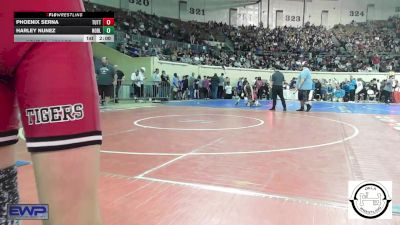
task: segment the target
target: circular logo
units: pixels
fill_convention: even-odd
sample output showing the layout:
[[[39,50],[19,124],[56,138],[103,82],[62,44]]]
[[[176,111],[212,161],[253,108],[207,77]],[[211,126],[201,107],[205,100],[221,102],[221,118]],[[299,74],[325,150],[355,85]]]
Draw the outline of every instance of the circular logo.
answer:
[[[350,201],[355,212],[360,216],[368,219],[372,219],[377,218],[384,214],[388,207],[391,200],[387,190],[382,184],[375,182],[371,182],[367,181],[369,182],[364,182],[357,186],[351,196]]]

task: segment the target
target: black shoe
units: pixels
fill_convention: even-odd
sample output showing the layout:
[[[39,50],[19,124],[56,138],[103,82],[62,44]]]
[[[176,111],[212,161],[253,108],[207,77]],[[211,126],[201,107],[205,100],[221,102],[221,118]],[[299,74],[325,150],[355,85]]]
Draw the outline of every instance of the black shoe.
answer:
[[[117,100],[113,101],[116,103],[119,103],[119,101]]]
[[[304,111],[304,109],[302,108],[299,109],[295,111]]]
[[[268,110],[275,111],[275,108],[271,108]]]
[[[287,111],[286,107],[285,109],[284,107],[283,111]]]
[[[307,109],[306,112],[309,112],[311,110],[312,106],[309,104],[306,105]]]

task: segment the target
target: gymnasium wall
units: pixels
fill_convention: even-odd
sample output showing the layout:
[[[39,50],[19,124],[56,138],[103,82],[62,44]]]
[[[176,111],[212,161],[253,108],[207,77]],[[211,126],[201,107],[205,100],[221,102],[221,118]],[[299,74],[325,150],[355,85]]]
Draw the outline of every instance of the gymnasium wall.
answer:
[[[181,0],[90,0],[90,2],[104,5],[113,7],[126,9],[132,11],[140,11],[148,13],[163,17],[167,17],[176,19],[180,19],[184,21],[197,21],[201,22],[214,21],[220,22],[229,23],[229,11],[230,7],[228,7],[224,4],[218,6],[211,4],[206,5],[204,0],[186,0],[186,3],[181,3],[180,4]],[[223,0],[219,2],[223,2]]]
[[[245,6],[243,5],[256,1],[232,0],[127,0],[90,0],[90,2],[135,11],[140,11],[164,17],[168,17],[188,21],[193,20],[201,22],[213,21],[222,22],[229,24],[230,16],[229,9],[233,8],[237,9],[237,14],[232,14],[232,20],[236,20],[236,25],[257,25],[261,20],[265,26],[269,23],[270,27],[274,28],[278,20],[276,11],[283,10],[282,26],[301,26],[303,23],[303,4],[304,0],[262,0],[260,4],[256,4]],[[400,15],[400,0],[306,0],[305,21],[319,26],[323,20],[325,26],[330,27],[338,23],[345,24],[349,23],[353,20],[357,22],[364,22],[368,20],[384,20],[393,15]],[[327,11],[326,16],[322,19],[322,11]]]
[[[152,57],[143,57],[133,58],[118,51],[114,49],[99,43],[92,43],[93,54],[95,58],[107,57],[110,63],[114,65],[118,65],[118,69],[120,69],[125,75],[126,83],[131,83],[130,78],[131,74],[141,67],[145,67],[147,73],[145,74],[150,74],[149,71],[152,71]]]
[[[400,15],[400,1],[396,0],[306,0],[305,21],[317,25],[321,25],[322,19],[322,11],[327,11],[327,17],[326,26],[331,27],[336,24],[347,24],[352,22],[353,20],[357,22],[366,22],[367,20],[385,20],[394,15]],[[275,27],[277,19],[276,10],[283,10],[283,25],[292,26],[301,26],[303,22],[303,4],[304,0],[262,0],[262,20],[264,24],[267,24],[268,18],[268,1],[270,5],[269,22],[270,27]]]

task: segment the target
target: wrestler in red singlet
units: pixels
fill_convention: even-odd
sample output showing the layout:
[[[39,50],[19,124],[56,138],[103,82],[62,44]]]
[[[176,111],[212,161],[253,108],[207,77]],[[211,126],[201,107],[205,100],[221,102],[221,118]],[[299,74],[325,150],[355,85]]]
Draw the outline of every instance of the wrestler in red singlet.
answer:
[[[90,44],[86,43],[14,43],[13,39],[14,29],[14,11],[40,11],[69,12],[83,11],[83,6],[81,0],[65,0],[61,1],[43,0],[28,1],[24,0],[12,0],[4,2],[0,8],[0,25],[1,29],[0,40],[0,147],[16,143],[19,124],[18,109],[21,115],[20,119],[24,128],[29,152],[36,152],[60,150],[101,143],[101,133],[99,123],[98,96]]]
[[[15,163],[15,148],[11,145],[18,141],[18,129],[21,123],[25,131],[26,140],[28,149],[31,153],[39,202],[49,204],[49,219],[42,222],[46,225],[68,225],[72,224],[81,225],[101,225],[98,195],[99,163],[99,149],[102,139],[99,121],[98,94],[93,65],[91,46],[87,43],[14,43],[14,12],[32,12],[36,11],[45,12],[75,12],[84,10],[81,0],[6,0],[0,7],[0,168],[0,225],[20,224],[18,220],[11,220],[6,213],[7,205],[19,203],[19,198],[17,180],[17,171]]]

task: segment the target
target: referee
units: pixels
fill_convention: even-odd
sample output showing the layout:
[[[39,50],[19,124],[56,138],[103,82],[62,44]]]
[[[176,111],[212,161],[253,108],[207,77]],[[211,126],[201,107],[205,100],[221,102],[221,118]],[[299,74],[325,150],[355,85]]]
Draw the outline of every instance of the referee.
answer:
[[[281,100],[281,102],[283,107],[283,111],[286,111],[286,104],[283,93],[283,89],[284,75],[279,71],[277,70],[276,69],[271,78],[272,92],[273,105],[271,109],[269,110],[275,110],[277,98],[278,95]]]

